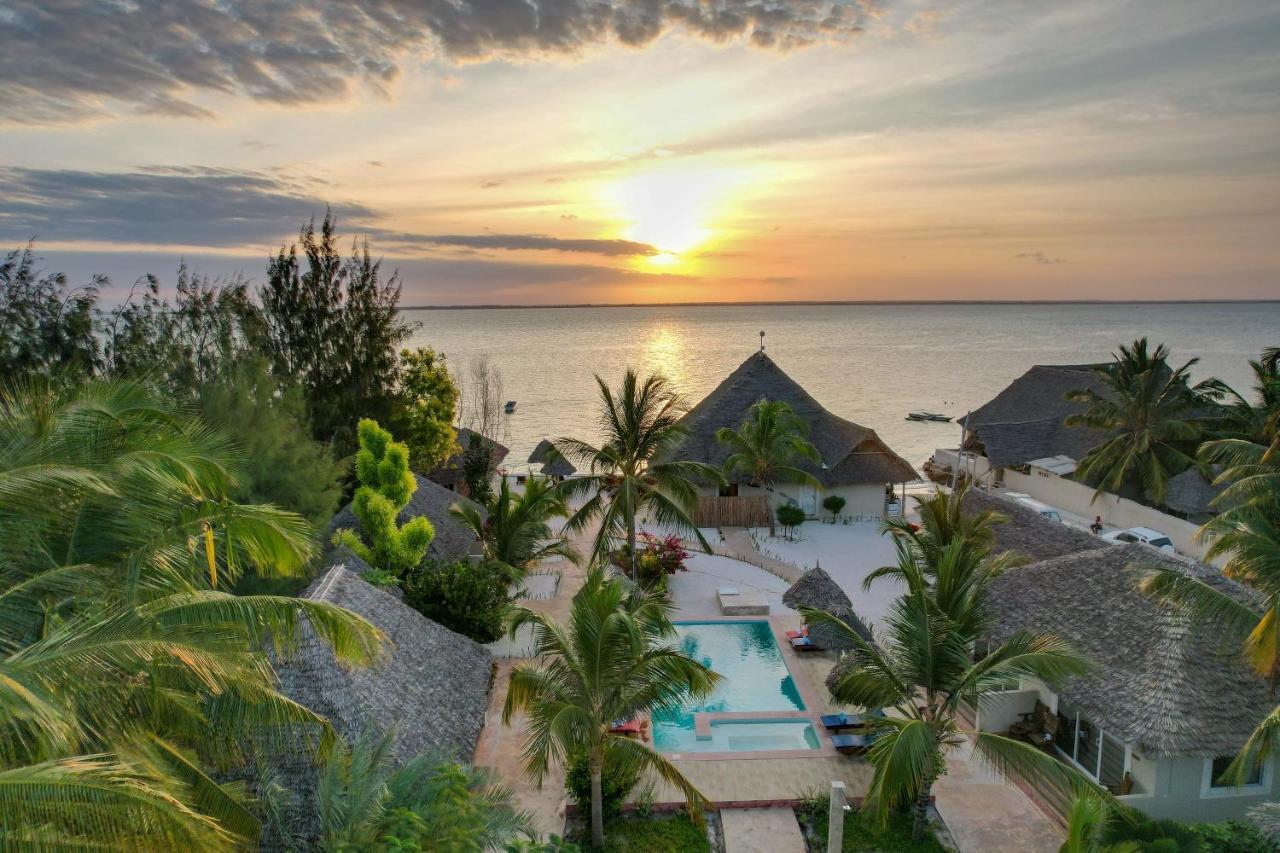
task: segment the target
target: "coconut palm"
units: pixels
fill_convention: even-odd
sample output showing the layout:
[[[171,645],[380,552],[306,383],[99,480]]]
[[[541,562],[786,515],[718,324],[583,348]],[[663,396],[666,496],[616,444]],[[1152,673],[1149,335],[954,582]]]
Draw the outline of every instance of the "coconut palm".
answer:
[[[1201,533],[1207,539],[1217,533],[1218,522],[1231,523],[1235,507],[1261,507],[1280,516],[1280,347],[1264,351],[1262,359],[1249,362],[1255,374],[1256,403],[1252,403],[1233,390],[1224,387],[1224,393],[1235,401],[1226,407],[1227,413],[1222,431],[1231,436],[1203,443],[1198,457],[1203,464],[1222,466],[1214,484],[1227,486],[1214,502],[1222,516]]]
[[[235,480],[234,455],[219,435],[132,383],[91,384],[71,391],[35,383],[0,391],[0,828],[5,849],[39,849],[55,838],[63,848],[229,849],[253,840],[258,827],[240,789],[216,782],[212,770],[225,770],[246,757],[247,735],[269,747],[291,726],[329,736],[328,722],[277,693],[266,644],[286,658],[297,648],[301,618],[348,663],[368,662],[376,654],[380,635],[372,626],[344,610],[308,600],[226,593],[247,564],[261,573],[296,574],[311,555],[311,531],[301,518],[272,508],[236,505],[226,497]]]
[[[540,784],[553,765],[567,766],[570,756],[585,754],[591,774],[591,836],[594,847],[604,845],[601,784],[606,750],[616,767],[651,770],[683,792],[692,813],[699,814],[704,798],[665,757],[641,742],[608,732],[615,720],[629,720],[691,698],[705,698],[714,688],[720,677],[670,644],[675,631],[669,619],[674,607],[666,593],[606,579],[602,570],[595,569],[574,597],[568,623],[561,625],[542,614],[519,609],[511,625],[512,636],[524,625],[532,626],[536,663],[520,664],[512,670],[503,716],[506,725],[517,712],[528,713],[528,729],[523,749],[526,771]]]
[[[465,766],[427,752],[396,768],[391,753],[392,737],[365,734],[349,745],[342,743],[332,750],[321,767],[316,793],[316,811],[321,825],[316,850],[337,851],[380,849],[393,837],[403,844],[416,843],[419,849],[458,850],[494,850],[521,837],[533,839],[532,816],[517,807],[514,794],[487,769]]]
[[[503,478],[498,490],[483,509],[471,502],[454,504],[449,512],[474,533],[483,546],[485,559],[504,567],[515,576],[540,561],[556,555],[577,560],[577,552],[569,541],[553,532],[550,525],[551,519],[568,517],[569,513],[563,494],[549,478],[529,476],[522,493],[512,492],[507,478]]]
[[[927,548],[905,535],[895,535],[899,558],[898,566],[878,570],[866,583],[891,575],[904,582],[908,590],[892,607],[873,645],[840,619],[820,611],[804,610],[806,621],[829,624],[846,637],[850,648],[827,681],[834,699],[843,704],[898,710],[876,726],[877,737],[868,757],[876,770],[864,805],[883,821],[898,806],[914,803],[914,837],[921,838],[927,822],[927,808],[934,781],[946,771],[946,753],[972,736],[976,752],[1000,769],[1032,777],[1061,792],[1090,790],[1087,779],[1028,744],[989,732],[966,732],[960,724],[960,705],[978,706],[984,695],[1019,677],[1035,678],[1050,683],[1087,670],[1087,664],[1061,638],[1046,634],[1019,633],[997,644],[988,642],[995,625],[986,603],[987,584],[1004,568],[1003,557],[992,555],[985,529],[997,519],[985,515],[983,523],[943,544],[937,540],[941,527],[924,538]],[[949,497],[934,497],[933,516],[948,519]],[[976,662],[974,648],[986,651]]]
[[[1140,853],[1142,845],[1135,841],[1107,842],[1108,828],[1124,818],[1114,803],[1101,796],[1077,796],[1073,801],[1068,815],[1067,838],[1059,849],[1059,853]]]
[[[780,483],[790,483],[820,487],[820,482],[812,474],[794,464],[801,461],[821,463],[821,454],[807,438],[808,425],[795,414],[786,402],[762,399],[751,407],[748,419],[737,428],[723,427],[716,432],[717,441],[727,446],[731,452],[722,465],[726,476],[745,475],[752,486],[770,489]]]
[[[685,409],[682,400],[663,376],[653,375],[641,380],[629,369],[616,392],[597,376],[600,398],[599,421],[605,441],[597,447],[579,439],[561,438],[553,442],[558,452],[586,473],[566,481],[560,486],[566,498],[581,495],[590,496],[566,523],[566,533],[580,532],[598,518],[601,524],[593,545],[592,563],[604,563],[619,538],[626,542],[631,561],[630,577],[636,578],[637,518],[644,512],[661,525],[692,534],[707,553],[712,549],[690,516],[697,499],[697,482],[722,482],[720,472],[711,465],[687,461],[673,461],[666,458],[684,438],[687,430],[678,422]]]
[[[1099,492],[1118,492],[1127,485],[1136,484],[1148,500],[1158,503],[1164,501],[1169,478],[1194,464],[1192,450],[1204,431],[1199,419],[1210,397],[1216,395],[1220,386],[1210,380],[1191,387],[1190,370],[1199,360],[1193,358],[1174,370],[1168,365],[1169,350],[1162,344],[1151,350],[1145,337],[1121,347],[1113,362],[1096,371],[1105,388],[1102,394],[1086,388],[1068,393],[1068,399],[1087,404],[1087,411],[1067,417],[1067,426],[1083,426],[1105,432],[1110,436],[1080,459],[1077,475],[1081,480],[1096,485]]]

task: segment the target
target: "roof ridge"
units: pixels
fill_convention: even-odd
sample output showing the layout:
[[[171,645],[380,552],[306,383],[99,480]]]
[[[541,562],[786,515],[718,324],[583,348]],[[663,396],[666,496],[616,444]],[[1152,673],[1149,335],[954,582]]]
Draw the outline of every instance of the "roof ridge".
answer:
[[[344,563],[336,563],[327,570],[320,580],[314,591],[306,597],[311,600],[323,601],[327,599],[330,592],[340,577],[346,570]]]

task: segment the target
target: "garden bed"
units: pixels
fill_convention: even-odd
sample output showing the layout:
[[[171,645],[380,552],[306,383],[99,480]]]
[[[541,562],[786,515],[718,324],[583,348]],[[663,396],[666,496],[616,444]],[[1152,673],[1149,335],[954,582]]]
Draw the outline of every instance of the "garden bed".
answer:
[[[855,808],[845,814],[842,850],[846,853],[948,853],[952,849],[941,843],[931,828],[919,842],[912,839],[912,819],[910,813],[898,813],[891,816],[886,826],[881,826],[877,820]],[[824,803],[824,808],[809,810],[798,809],[797,814],[809,853],[825,853],[827,846],[828,816]]]
[[[695,826],[684,811],[674,812],[657,812],[646,815],[626,814],[610,818],[605,822],[605,853],[703,853],[724,853],[718,814],[712,811],[706,812],[706,828]],[[568,839],[580,845],[584,851],[591,850],[589,825],[582,816],[571,816],[566,829]]]

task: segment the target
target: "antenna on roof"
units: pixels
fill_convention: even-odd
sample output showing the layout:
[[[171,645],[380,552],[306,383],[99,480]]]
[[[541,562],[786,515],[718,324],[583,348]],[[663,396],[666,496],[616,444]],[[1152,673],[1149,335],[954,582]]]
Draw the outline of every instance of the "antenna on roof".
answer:
[[[760,340],[760,351],[762,354],[765,350],[765,345],[764,341],[766,333],[763,330],[759,332]]]

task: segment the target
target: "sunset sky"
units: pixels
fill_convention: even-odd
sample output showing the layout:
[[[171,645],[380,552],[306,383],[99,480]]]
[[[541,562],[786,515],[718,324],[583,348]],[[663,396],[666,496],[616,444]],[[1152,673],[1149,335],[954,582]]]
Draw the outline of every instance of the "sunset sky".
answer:
[[[0,244],[14,249],[33,237],[48,269],[110,274],[120,291],[146,271],[171,281],[180,256],[209,274],[261,277],[267,256],[331,204],[346,235],[361,234],[404,278],[404,304],[722,301],[750,300],[1280,298],[1280,5],[1273,1],[857,2],[754,0],[0,0]]]

